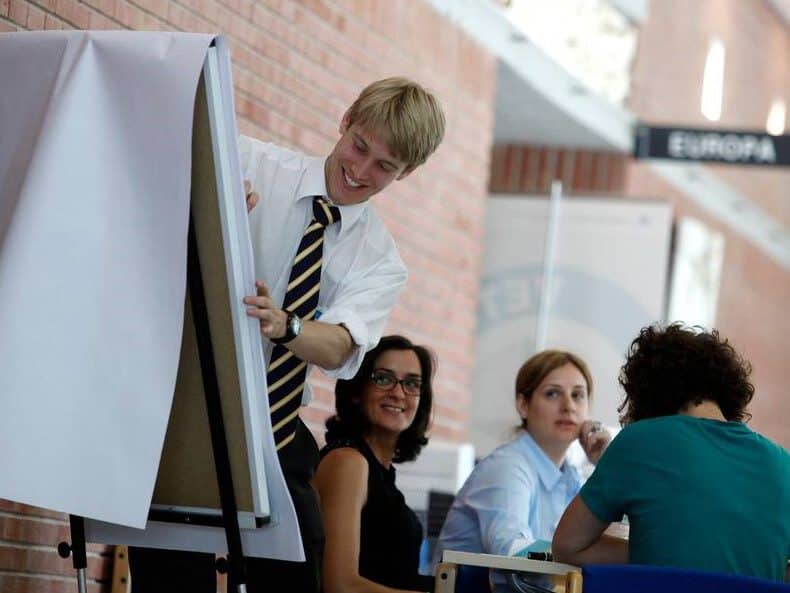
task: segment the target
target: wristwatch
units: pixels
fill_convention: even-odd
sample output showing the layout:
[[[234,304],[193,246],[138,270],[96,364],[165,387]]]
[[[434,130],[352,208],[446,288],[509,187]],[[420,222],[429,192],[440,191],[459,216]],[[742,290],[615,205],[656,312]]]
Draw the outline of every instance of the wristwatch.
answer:
[[[289,342],[295,338],[300,334],[302,326],[301,320],[294,312],[286,311],[287,315],[286,326],[286,331],[285,335],[279,338],[271,338],[270,341],[276,344],[281,344]]]

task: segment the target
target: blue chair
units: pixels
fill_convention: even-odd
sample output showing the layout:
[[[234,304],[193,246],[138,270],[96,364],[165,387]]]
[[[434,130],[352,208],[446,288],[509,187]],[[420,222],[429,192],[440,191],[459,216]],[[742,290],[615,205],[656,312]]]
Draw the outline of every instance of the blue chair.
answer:
[[[486,567],[467,565],[459,565],[456,578],[456,592],[463,593],[490,593],[489,573],[489,569]]]
[[[582,593],[773,593],[790,593],[790,585],[779,582],[738,575],[706,572],[655,566],[631,565],[590,565],[582,567]]]

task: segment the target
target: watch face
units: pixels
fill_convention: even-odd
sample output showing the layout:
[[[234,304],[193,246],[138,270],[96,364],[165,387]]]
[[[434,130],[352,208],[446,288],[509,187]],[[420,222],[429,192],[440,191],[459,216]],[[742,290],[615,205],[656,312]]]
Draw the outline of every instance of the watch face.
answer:
[[[295,314],[290,314],[288,318],[288,333],[294,337],[298,336],[301,330],[301,321],[299,317]]]

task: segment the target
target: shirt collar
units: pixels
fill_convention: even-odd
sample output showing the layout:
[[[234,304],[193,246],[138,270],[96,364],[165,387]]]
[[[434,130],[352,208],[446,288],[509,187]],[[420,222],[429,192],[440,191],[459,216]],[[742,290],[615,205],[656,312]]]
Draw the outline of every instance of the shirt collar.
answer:
[[[297,201],[315,196],[322,196],[329,200],[326,184],[325,171],[326,157],[306,157],[306,167],[296,190]],[[352,227],[362,214],[367,206],[367,201],[359,204],[347,205],[338,205],[341,215],[340,228],[338,232],[338,237]]]
[[[562,478],[580,481],[580,477],[577,469],[566,458],[560,469],[554,463],[539,446],[528,432],[524,430],[520,439],[521,444],[525,451],[527,456],[533,461],[534,468],[540,479],[544,487],[548,490],[552,490]]]

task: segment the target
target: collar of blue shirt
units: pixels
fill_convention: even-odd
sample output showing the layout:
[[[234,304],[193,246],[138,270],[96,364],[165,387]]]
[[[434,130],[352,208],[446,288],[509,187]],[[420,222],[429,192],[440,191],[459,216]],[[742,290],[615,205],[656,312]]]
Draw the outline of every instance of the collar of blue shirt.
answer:
[[[562,478],[571,479],[580,482],[581,480],[580,474],[577,468],[571,464],[567,458],[559,469],[541,448],[527,431],[523,431],[519,440],[528,458],[532,460],[536,471],[542,483],[547,490],[552,490]]]

